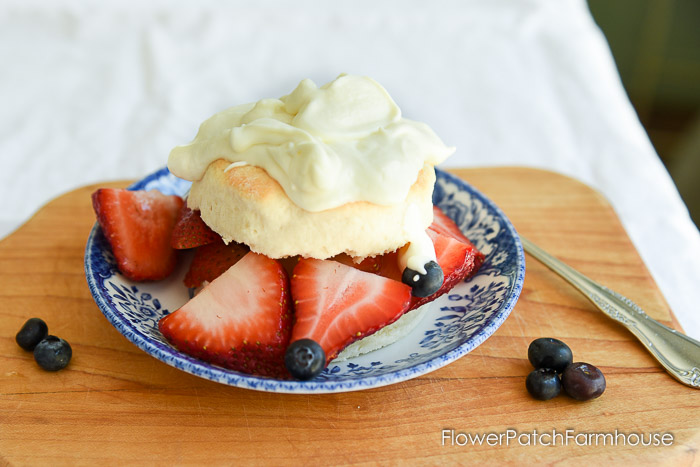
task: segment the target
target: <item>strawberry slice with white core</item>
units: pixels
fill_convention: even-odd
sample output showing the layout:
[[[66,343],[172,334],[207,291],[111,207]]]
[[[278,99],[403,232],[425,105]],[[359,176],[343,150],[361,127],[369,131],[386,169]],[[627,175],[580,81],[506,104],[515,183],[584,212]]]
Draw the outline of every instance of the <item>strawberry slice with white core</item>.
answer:
[[[162,318],[159,323],[159,328],[164,336],[178,349],[194,357],[235,370],[256,375],[288,378],[289,374],[284,367],[284,353],[289,342],[291,323],[291,308],[287,273],[277,261],[250,251],[239,261],[208,285],[198,294],[178,310]]]
[[[98,221],[115,257],[119,271],[128,278],[137,281],[163,279],[172,273],[176,264],[176,253],[170,245],[171,234],[184,200],[174,195],[165,195],[155,190],[147,191],[136,191],[102,188],[92,194],[93,207],[97,215]]]
[[[398,319],[409,307],[411,296],[411,288],[403,283],[374,274],[362,271],[335,261],[312,259],[301,259],[294,270],[291,281],[292,295],[295,307],[295,321],[292,331],[291,342],[306,338],[311,339],[321,345],[328,362],[336,357],[341,350],[354,341],[371,334]]]

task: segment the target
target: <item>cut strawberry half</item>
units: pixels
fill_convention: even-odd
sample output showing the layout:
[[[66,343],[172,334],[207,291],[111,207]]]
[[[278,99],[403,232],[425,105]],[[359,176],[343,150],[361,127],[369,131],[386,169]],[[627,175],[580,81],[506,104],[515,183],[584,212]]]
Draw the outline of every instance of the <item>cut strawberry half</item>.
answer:
[[[439,208],[437,206],[433,206],[433,222],[428,228],[428,229],[440,234],[453,238],[463,243],[471,244],[471,243],[458,227],[456,223]]]
[[[357,263],[351,256],[344,253],[342,253],[331,258],[332,260],[348,266],[352,267],[361,271],[373,273],[377,274],[383,261],[382,256],[368,257]]]
[[[187,207],[186,203],[184,203],[172,232],[171,241],[171,246],[176,249],[188,249],[213,243],[221,240],[221,237],[207,226],[201,218],[199,210],[192,210]]]
[[[256,253],[250,252],[211,283],[182,307],[159,320],[159,330],[179,350],[191,356],[234,370],[256,375],[283,378],[289,378],[289,374],[284,366],[284,354],[289,342],[292,318],[287,273],[277,261]]]
[[[434,207],[434,220],[427,230],[435,249],[437,261],[443,271],[444,277],[443,283],[435,293],[427,297],[412,297],[409,311],[414,309],[437,298],[452,289],[456,284],[473,276],[477,271],[485,259],[484,255],[467,239],[454,222],[437,207]],[[398,266],[398,252],[394,252],[367,259],[356,265],[350,257],[337,256],[333,259],[361,270],[368,271],[393,280],[401,281],[402,273]]]
[[[394,280],[401,281],[401,272],[398,265],[398,252],[394,251],[380,255],[365,258],[359,263],[355,262],[351,256],[345,254],[341,254],[333,257],[332,260],[359,270],[379,275]]]
[[[475,248],[463,235],[465,242],[459,241],[452,235],[440,233],[429,227],[428,234],[432,239],[436,254],[437,260],[444,274],[444,280],[442,285],[438,291],[427,297],[413,297],[411,302],[410,309],[414,309],[434,300],[452,289],[456,284],[473,276],[484,261],[484,255]]]
[[[200,287],[205,282],[211,282],[222,274],[247,254],[249,250],[247,246],[237,243],[225,244],[220,237],[216,242],[201,246],[196,249],[189,269],[183,281],[186,286],[192,288]]]
[[[112,189],[102,188],[92,194],[92,202],[98,221],[115,257],[119,271],[128,278],[135,281],[160,280],[171,274],[176,264],[176,253],[170,245],[171,233],[184,200],[174,195],[167,196],[157,191],[133,191],[122,189]]]
[[[311,339],[319,344],[325,353],[327,361],[333,360],[341,350],[354,341],[371,334],[398,319],[409,307],[411,296],[411,288],[403,283],[357,269],[335,261],[312,259],[301,259],[295,268],[291,281],[292,296],[295,304],[295,323],[293,327],[291,342],[306,338]]]
[[[476,247],[462,232],[455,222],[450,218],[438,207],[434,205],[434,220],[429,229],[438,234],[446,235],[466,245],[468,250],[468,256],[473,256],[473,263],[466,274],[465,279],[472,277],[478,270],[485,260],[485,255],[479,251]]]

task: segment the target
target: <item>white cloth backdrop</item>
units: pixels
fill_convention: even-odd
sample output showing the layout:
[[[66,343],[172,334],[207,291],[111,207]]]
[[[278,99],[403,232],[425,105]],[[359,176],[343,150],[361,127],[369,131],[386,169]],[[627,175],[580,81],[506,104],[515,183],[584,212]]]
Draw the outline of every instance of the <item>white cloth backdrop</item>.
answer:
[[[525,165],[545,168],[571,175],[600,190],[611,202],[670,305],[690,335],[700,339],[700,324],[694,292],[700,283],[700,238],[673,184],[654,151],[623,90],[604,37],[594,23],[584,0],[398,1],[275,1],[121,2],[9,0],[0,3],[0,200],[0,236],[7,235],[49,199],[77,186],[109,179],[139,178],[163,166],[171,147],[191,140],[201,120],[224,107],[288,93],[306,76],[321,84],[344,72],[369,75],[385,86],[408,118],[426,121],[449,144],[459,149],[443,166]]]

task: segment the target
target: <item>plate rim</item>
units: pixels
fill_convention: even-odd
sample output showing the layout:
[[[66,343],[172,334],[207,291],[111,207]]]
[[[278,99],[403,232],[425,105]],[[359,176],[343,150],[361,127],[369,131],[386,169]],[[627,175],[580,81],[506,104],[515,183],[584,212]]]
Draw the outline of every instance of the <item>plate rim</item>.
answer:
[[[122,336],[152,357],[192,375],[230,386],[267,392],[298,394],[314,394],[348,392],[385,386],[409,380],[436,370],[462,357],[480,345],[497,330],[511,313],[521,294],[525,275],[525,257],[520,237],[510,221],[500,208],[481,192],[462,179],[436,167],[436,174],[480,199],[503,220],[503,225],[513,239],[516,253],[516,274],[509,295],[496,312],[487,318],[487,322],[467,341],[441,355],[426,361],[380,375],[368,376],[341,381],[328,380],[316,381],[279,380],[251,375],[216,366],[189,356],[172,348],[170,352],[165,351],[145,335],[129,327],[127,323],[115,314],[100,292],[91,262],[92,256],[91,248],[99,229],[99,225],[96,221],[89,234],[85,247],[84,264],[85,273],[89,288],[94,300],[103,314]],[[130,185],[128,189],[139,189],[171,173],[165,166]]]

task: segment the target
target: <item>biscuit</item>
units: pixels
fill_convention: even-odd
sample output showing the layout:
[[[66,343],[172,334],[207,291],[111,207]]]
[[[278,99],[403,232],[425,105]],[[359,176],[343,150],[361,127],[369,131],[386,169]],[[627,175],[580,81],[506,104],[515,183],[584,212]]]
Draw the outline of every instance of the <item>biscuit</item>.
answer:
[[[298,255],[320,259],[326,259],[342,253],[358,258],[380,255],[397,249],[409,242],[411,231],[417,225],[425,229],[431,224],[433,216],[432,194],[436,174],[432,165],[425,164],[404,201],[398,204],[385,206],[362,201],[348,203],[339,207],[317,212],[306,211],[293,203],[276,180],[269,176],[264,169],[250,165],[233,165],[221,159],[210,164],[201,180],[193,182],[187,201],[189,208],[199,210],[205,223],[228,243],[233,241],[246,244],[254,251],[272,258],[280,258]]]

